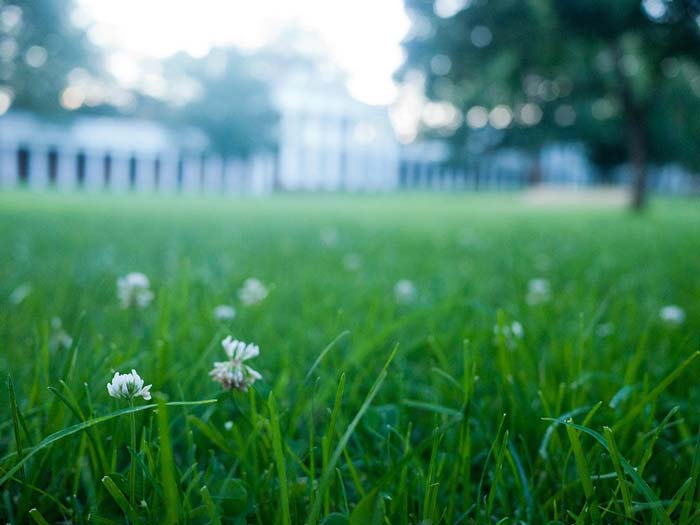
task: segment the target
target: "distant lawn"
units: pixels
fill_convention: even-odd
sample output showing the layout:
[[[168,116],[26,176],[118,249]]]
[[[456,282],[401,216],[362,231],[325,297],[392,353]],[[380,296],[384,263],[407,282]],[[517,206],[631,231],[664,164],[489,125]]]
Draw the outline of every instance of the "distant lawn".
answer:
[[[293,195],[243,199],[36,194],[0,193],[0,370],[11,376],[16,404],[3,387],[0,397],[0,517],[3,523],[80,523],[383,524],[700,523],[700,449],[697,444],[700,427],[700,281],[700,207],[698,201],[660,200],[642,217],[615,208],[534,208],[517,195]],[[227,335],[260,345],[260,356],[245,362],[264,376],[247,392],[224,392],[208,375],[214,361],[227,360],[219,342]],[[127,401],[110,398],[106,386],[115,373],[134,368],[152,388],[153,400],[135,399],[135,409],[151,403],[218,400],[214,403],[135,411],[135,449],[131,452],[131,415],[96,419],[130,407]],[[144,310],[119,308],[116,279],[130,272],[144,272],[156,297]],[[256,276],[270,292],[258,305],[245,306],[237,294],[247,278]],[[679,305],[686,317],[679,325],[659,318],[662,307]],[[213,308],[223,304],[235,307],[234,320],[216,320]],[[92,421],[48,444],[43,439],[83,421]]]

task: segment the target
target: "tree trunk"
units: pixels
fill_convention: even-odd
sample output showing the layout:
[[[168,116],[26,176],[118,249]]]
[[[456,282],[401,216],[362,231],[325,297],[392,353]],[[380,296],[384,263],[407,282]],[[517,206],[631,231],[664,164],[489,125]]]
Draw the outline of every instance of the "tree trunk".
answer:
[[[619,65],[624,55],[623,51],[618,44],[615,48],[616,65],[618,64],[616,70],[623,109],[626,118],[627,154],[632,173],[631,190],[631,207],[633,211],[638,212],[642,211],[646,203],[647,194],[646,189],[647,148],[646,115],[645,105],[636,101],[628,80]]]
[[[637,108],[629,108],[628,112],[627,133],[627,142],[628,156],[631,167],[632,174],[631,189],[631,206],[633,210],[638,212],[642,210],[645,206],[647,198],[647,145],[644,121],[641,111]]]

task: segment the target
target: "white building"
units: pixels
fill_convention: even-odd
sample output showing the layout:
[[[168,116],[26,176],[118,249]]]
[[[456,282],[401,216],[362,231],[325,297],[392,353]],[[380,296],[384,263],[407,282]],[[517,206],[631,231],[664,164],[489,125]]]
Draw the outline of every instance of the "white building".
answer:
[[[207,153],[208,141],[203,132],[194,128],[173,130],[157,123],[130,118],[79,116],[59,122],[50,122],[23,112],[10,112],[0,118],[0,187],[12,187],[22,183],[36,189],[54,186],[62,189],[79,188],[95,191],[105,189],[116,191],[134,190],[194,193],[201,192],[262,194],[277,189],[291,191],[385,191],[398,187],[399,147],[389,120],[387,108],[363,104],[350,96],[337,72],[332,75],[322,74],[311,67],[291,67],[274,70],[273,101],[280,115],[277,153],[262,153],[250,158],[223,158]]]
[[[278,163],[276,181],[279,188],[286,190],[329,191],[382,191],[394,189],[398,186],[399,160],[399,147],[385,107],[364,104],[352,98],[339,78],[330,78],[312,71],[296,71],[282,77],[274,96],[280,114]]]
[[[153,122],[130,118],[79,116],[63,121],[47,121],[28,113],[13,111],[0,117],[0,187],[14,187],[22,183],[34,189],[53,187],[63,190],[79,188],[89,191],[108,190],[112,191],[175,192],[195,193],[199,192],[264,193],[272,189],[274,173],[274,160],[268,154],[246,159],[226,159],[207,154],[208,140],[202,131],[192,128],[174,130]]]

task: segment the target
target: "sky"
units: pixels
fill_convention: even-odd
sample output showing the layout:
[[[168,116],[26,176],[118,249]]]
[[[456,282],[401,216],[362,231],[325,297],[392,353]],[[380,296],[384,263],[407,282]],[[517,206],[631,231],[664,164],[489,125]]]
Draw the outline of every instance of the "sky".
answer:
[[[326,53],[348,76],[348,88],[354,97],[371,104],[390,104],[396,100],[397,90],[391,75],[401,64],[404,58],[399,43],[411,25],[400,0],[78,0],[77,17],[94,24],[89,33],[93,41],[114,51],[113,72],[127,82],[137,74],[138,60],[144,58],[162,58],[181,50],[196,56],[204,56],[212,46],[232,44],[247,49],[259,48],[281,28],[295,25],[317,34],[327,46]]]

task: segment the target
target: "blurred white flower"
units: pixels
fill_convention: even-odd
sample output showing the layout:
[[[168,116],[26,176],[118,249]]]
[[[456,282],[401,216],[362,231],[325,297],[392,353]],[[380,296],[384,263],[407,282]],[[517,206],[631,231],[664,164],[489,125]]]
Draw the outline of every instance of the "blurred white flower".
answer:
[[[513,349],[516,347],[518,339],[522,339],[524,335],[524,330],[522,324],[518,321],[514,321],[509,325],[505,323],[502,327],[498,324],[494,325],[494,335],[497,337],[502,336],[509,348]]]
[[[234,307],[227,305],[217,305],[214,310],[214,316],[216,320],[222,321],[226,321],[234,319],[236,314]]]
[[[29,283],[25,283],[20,285],[10,294],[9,299],[12,304],[17,305],[21,303],[32,293],[32,287]]]
[[[150,400],[151,396],[150,389],[152,385],[148,385],[144,386],[144,381],[133,368],[131,373],[121,374],[116,371],[111,383],[107,383],[107,389],[110,395],[115,398],[132,400],[137,397],[141,397],[145,400]]]
[[[338,240],[338,230],[334,227],[327,227],[320,230],[320,235],[321,243],[326,247],[332,247],[336,245]]]
[[[343,264],[346,270],[351,271],[355,271],[359,270],[362,264],[362,259],[358,254],[354,253],[350,253],[345,255],[343,259]]]
[[[244,305],[249,306],[259,303],[266,298],[269,292],[263,283],[258,278],[249,278],[245,280],[242,287],[238,292],[238,297]]]
[[[549,281],[542,278],[536,278],[530,280],[528,283],[528,290],[526,298],[526,302],[531,306],[543,303],[549,301],[551,294]]]
[[[219,382],[224,390],[238,389],[244,392],[257,380],[263,378],[258,372],[245,364],[245,361],[259,356],[259,347],[251,343],[248,344],[244,342],[232,339],[232,336],[227,336],[221,343],[223,348],[229,359],[224,362],[214,362],[214,368],[210,371],[210,375],[214,381]]]
[[[682,324],[685,320],[685,313],[683,309],[676,305],[669,305],[662,307],[659,314],[662,321],[670,325],[678,325]]]
[[[233,427],[233,421],[229,420],[224,423],[224,429],[228,431],[230,431]]]
[[[133,272],[117,279],[117,295],[121,305],[125,309],[130,307],[145,308],[150,304],[154,296],[153,292],[150,289],[150,283],[148,278],[143,273]]]
[[[394,294],[397,302],[402,303],[409,303],[414,301],[416,297],[417,293],[416,287],[412,281],[406,279],[402,279],[397,282],[394,287]]]
[[[524,334],[524,332],[523,327],[521,323],[517,321],[514,321],[510,326],[512,334],[516,337],[518,338],[522,338]]]
[[[598,325],[595,332],[598,337],[604,338],[609,336],[614,333],[614,325],[609,322],[607,323],[603,323]]]
[[[51,321],[51,325],[52,333],[51,337],[52,341],[56,348],[62,347],[66,348],[70,348],[72,346],[73,340],[71,336],[67,333],[63,327],[61,319],[58,317],[53,317]]]

